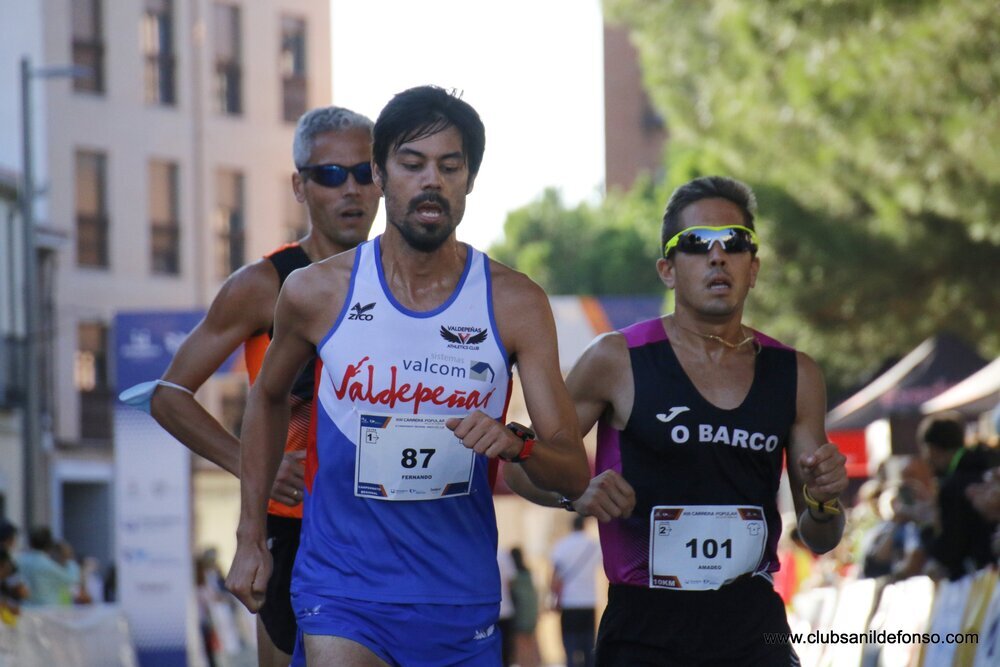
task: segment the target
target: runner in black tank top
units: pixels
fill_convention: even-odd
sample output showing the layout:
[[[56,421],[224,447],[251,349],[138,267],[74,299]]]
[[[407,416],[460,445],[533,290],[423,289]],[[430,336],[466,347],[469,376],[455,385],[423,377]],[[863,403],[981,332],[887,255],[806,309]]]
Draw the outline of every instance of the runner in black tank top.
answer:
[[[241,443],[193,398],[194,392],[243,344],[252,380],[260,368],[273,324],[275,307],[283,280],[295,269],[309,264],[309,257],[319,260],[348,250],[366,239],[379,205],[379,192],[364,171],[371,159],[371,120],[338,106],[310,110],[300,118],[295,131],[293,154],[297,170],[290,178],[295,198],[308,209],[309,231],[299,242],[239,269],[226,279],[210,306],[206,316],[185,339],[162,379],[168,382],[152,395],[151,412],[160,424],[188,448],[238,477]],[[297,538],[304,477],[303,452],[291,452],[283,458],[270,494],[272,524],[269,533],[275,550],[286,552],[289,572]],[[288,667],[295,638],[295,619],[287,603],[288,582],[274,576],[267,597],[269,601],[257,631],[258,663],[261,667]],[[308,410],[312,395],[312,374],[306,371],[293,391],[289,437],[292,442],[304,442],[308,428]],[[276,573],[281,569],[283,557],[275,556]],[[250,228],[262,229],[263,223]],[[282,609],[282,591],[286,601]]]
[[[759,269],[753,195],[745,185],[727,178],[706,176],[678,188],[668,204],[661,233],[665,256],[656,265],[664,284],[676,291],[674,314],[601,336],[586,350],[566,379],[584,432],[599,424],[596,474],[584,496],[571,500],[542,493],[512,466],[503,470],[510,488],[538,503],[562,506],[599,519],[605,570],[610,582],[609,600],[598,635],[597,665],[638,666],[798,665],[793,648],[764,634],[788,632],[783,603],[773,589],[770,574],[778,569],[776,545],[781,529],[776,499],[785,455],[801,536],[816,553],[828,552],[840,541],[844,522],[837,498],[847,485],[845,459],[827,439],[823,426],[827,403],[822,375],[813,360],[743,325],[743,305]]]
[[[290,588],[295,556],[299,547],[302,518],[302,502],[290,507],[272,499],[268,506],[267,529],[268,544],[272,559],[273,570],[266,589],[266,601],[258,615],[268,635],[279,650],[289,655],[293,653],[298,628],[291,603]],[[316,360],[311,359],[297,377],[290,396],[290,417],[285,452],[305,452],[309,436],[313,406]],[[279,289],[293,271],[311,264],[310,258],[298,243],[286,244],[264,258],[272,264],[277,274]],[[252,382],[258,373],[267,347],[273,334],[273,324],[266,334],[261,334],[247,341],[245,347],[247,367]]]

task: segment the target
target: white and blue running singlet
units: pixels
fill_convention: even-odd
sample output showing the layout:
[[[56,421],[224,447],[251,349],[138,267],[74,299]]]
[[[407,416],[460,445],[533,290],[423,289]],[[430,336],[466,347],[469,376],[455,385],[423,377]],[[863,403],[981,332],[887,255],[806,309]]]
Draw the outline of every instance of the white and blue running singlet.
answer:
[[[443,424],[445,417],[462,417],[478,409],[497,420],[504,420],[511,385],[508,357],[499,338],[492,305],[491,280],[488,257],[468,246],[465,267],[453,294],[435,311],[414,312],[401,305],[388,289],[382,267],[380,237],[357,247],[348,296],[340,315],[318,347],[321,368],[316,395],[316,436],[307,460],[304,520],[293,580],[293,592],[392,603],[490,604],[500,600],[500,583],[496,559],[497,533],[491,488],[496,469],[487,458],[466,449]]]

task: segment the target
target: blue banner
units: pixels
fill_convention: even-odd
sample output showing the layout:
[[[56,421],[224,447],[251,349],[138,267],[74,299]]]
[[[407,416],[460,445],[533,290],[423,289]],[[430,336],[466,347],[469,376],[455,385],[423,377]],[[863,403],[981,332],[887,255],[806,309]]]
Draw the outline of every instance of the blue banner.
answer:
[[[116,315],[114,324],[116,368],[116,390],[120,391],[138,383],[161,377],[177,350],[191,331],[205,315],[205,310],[189,311],[149,311],[121,312]],[[242,350],[238,348],[217,372],[222,373],[229,372]]]

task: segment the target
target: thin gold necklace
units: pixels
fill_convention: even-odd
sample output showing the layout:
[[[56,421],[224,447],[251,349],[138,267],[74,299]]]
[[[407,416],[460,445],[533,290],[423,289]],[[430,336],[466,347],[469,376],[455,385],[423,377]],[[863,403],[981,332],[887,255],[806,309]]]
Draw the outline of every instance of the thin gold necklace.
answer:
[[[678,328],[708,340],[711,340],[722,344],[730,349],[737,349],[751,342],[755,341],[755,336],[751,334],[737,343],[732,343],[717,335],[703,333],[686,327],[680,324],[674,318],[674,323]],[[744,329],[741,324],[740,329],[742,333]]]

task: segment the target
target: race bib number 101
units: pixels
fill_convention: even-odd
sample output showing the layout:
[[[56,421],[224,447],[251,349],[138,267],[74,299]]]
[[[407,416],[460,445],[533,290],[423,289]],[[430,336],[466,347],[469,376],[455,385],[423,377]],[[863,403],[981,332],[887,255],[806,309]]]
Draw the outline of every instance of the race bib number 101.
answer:
[[[445,425],[446,416],[392,415],[360,414],[360,429],[356,458],[356,475],[355,496],[394,501],[436,500],[445,497],[469,494],[475,462],[475,453],[463,445]]]
[[[767,539],[767,527],[762,507],[756,506],[683,506],[677,507],[657,506],[651,512],[650,525],[649,584],[651,588],[695,590],[715,590],[743,574],[754,572],[762,559]]]

